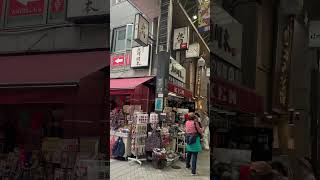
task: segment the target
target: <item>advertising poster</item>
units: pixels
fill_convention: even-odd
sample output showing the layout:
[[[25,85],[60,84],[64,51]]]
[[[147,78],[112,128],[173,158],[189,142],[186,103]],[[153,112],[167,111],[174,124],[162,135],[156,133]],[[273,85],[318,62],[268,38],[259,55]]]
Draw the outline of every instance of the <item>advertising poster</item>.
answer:
[[[210,1],[206,0],[201,0],[199,5],[198,16],[198,30],[201,32],[205,32],[210,30]]]
[[[163,98],[156,98],[155,106],[155,110],[158,111],[162,111],[163,109]]]
[[[48,18],[48,22],[50,23],[61,22],[65,20],[66,12],[66,0],[50,0]]]
[[[46,21],[46,1],[44,0],[10,0],[8,6],[7,17],[6,22],[6,26],[12,27],[13,26],[23,26],[40,24],[44,24]]]

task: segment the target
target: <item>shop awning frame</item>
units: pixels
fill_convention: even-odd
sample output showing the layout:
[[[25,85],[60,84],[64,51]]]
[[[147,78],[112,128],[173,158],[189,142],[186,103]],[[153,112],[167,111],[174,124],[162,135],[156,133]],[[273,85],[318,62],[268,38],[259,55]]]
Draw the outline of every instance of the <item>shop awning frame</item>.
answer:
[[[75,87],[79,86],[80,81],[84,78],[95,72],[103,70],[109,66],[109,55],[108,51],[86,51],[82,52],[67,52],[63,53],[59,52],[53,53],[45,53],[39,54],[0,56],[0,89],[21,88],[44,88]]]
[[[154,76],[147,76],[149,77],[144,77],[126,78],[114,79],[110,79],[110,95],[121,95],[130,94],[134,93],[135,88],[140,85],[146,83],[154,78]]]

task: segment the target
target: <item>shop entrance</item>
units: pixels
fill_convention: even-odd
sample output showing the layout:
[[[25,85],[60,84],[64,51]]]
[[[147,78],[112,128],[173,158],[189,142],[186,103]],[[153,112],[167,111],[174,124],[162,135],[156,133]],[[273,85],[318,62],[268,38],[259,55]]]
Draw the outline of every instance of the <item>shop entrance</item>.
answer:
[[[35,150],[39,150],[41,146],[42,139],[46,137],[63,137],[63,129],[62,124],[63,118],[64,104],[23,104],[21,105],[0,105],[0,128],[1,150],[3,153],[12,152],[16,148],[22,148],[30,151]],[[12,142],[9,144],[6,142]]]

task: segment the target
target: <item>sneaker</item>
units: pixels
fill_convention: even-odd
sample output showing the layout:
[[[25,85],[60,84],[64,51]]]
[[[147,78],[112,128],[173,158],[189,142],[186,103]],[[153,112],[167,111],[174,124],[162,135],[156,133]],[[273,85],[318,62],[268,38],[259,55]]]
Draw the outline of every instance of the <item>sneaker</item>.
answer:
[[[190,165],[186,165],[186,167],[188,170],[191,166]]]
[[[192,173],[192,176],[197,176],[197,174],[196,173]]]

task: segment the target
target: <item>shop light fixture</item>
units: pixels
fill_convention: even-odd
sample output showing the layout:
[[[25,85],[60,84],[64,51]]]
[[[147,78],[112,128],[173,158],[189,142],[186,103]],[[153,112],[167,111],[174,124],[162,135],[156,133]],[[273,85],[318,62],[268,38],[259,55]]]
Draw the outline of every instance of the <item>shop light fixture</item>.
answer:
[[[169,92],[168,95],[171,96],[183,99],[185,97],[179,96],[175,93]]]
[[[193,15],[192,19],[193,17],[193,20],[197,20],[198,16],[197,18],[197,15]]]

